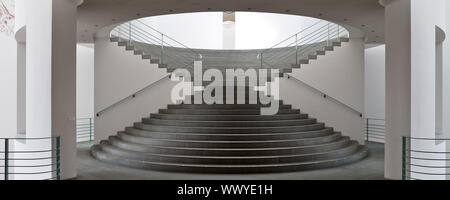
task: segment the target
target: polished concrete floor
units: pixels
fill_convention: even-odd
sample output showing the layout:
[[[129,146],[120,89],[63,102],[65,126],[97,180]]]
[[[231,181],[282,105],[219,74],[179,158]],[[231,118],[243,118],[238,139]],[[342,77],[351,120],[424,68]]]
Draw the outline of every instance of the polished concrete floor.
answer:
[[[78,180],[260,180],[348,180],[377,180],[384,179],[384,144],[372,143],[366,144],[370,152],[369,156],[365,159],[356,163],[336,168],[308,171],[285,173],[255,174],[240,174],[236,175],[212,174],[200,174],[182,173],[162,172],[136,169],[112,165],[95,160],[89,153],[89,149],[92,143],[87,142],[78,144],[78,161],[77,159]]]

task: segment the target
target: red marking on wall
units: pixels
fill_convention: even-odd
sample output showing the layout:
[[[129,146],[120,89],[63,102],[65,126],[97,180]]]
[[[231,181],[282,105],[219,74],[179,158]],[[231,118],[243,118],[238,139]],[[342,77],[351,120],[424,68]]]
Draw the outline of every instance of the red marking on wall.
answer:
[[[0,0],[0,32],[4,32],[8,35],[9,35],[13,34],[14,30],[14,21],[15,17],[12,13],[10,9],[3,1],[4,0]]]

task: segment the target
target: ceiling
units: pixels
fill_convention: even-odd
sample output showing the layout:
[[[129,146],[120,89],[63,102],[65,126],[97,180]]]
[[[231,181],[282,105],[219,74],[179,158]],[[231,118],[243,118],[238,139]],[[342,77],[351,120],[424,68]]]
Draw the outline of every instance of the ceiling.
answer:
[[[95,33],[104,27],[133,19],[151,16],[180,13],[214,11],[242,11],[265,12],[300,15],[319,18],[350,26],[358,29],[364,32],[367,37],[367,43],[384,43],[384,7],[379,4],[379,0],[275,0],[200,0],[85,0],[78,8],[78,42],[83,43],[89,43],[93,42]]]

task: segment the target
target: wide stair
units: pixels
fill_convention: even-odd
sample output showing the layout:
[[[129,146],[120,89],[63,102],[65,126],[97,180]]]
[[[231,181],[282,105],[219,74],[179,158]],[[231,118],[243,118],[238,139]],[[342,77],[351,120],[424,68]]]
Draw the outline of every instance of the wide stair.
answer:
[[[153,114],[130,127],[92,147],[91,152],[94,157],[105,162],[129,167],[153,170],[202,173],[258,173],[299,171],[335,167],[355,162],[364,158],[368,153],[367,149],[349,138],[304,113],[280,101],[278,114],[269,116],[260,115],[261,104],[229,104],[223,105],[191,104],[169,105],[167,109],[160,109],[158,114]]]

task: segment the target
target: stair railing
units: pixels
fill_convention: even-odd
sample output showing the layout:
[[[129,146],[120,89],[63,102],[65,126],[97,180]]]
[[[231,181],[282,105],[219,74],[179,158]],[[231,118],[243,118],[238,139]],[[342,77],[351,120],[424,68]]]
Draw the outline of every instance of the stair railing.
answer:
[[[450,174],[447,169],[450,169],[450,165],[448,162],[450,159],[450,153],[446,147],[450,141],[450,138],[424,138],[410,137],[402,136],[402,180],[450,180]]]
[[[122,24],[116,27],[111,31],[110,36],[112,38],[118,38],[119,42],[126,43],[127,50],[134,50],[137,54],[141,53],[144,55],[157,56],[159,64],[164,64],[173,65],[176,67],[185,67],[192,64],[194,60],[202,60],[202,55],[193,49],[165,34],[145,23],[140,20],[134,20]]]
[[[260,61],[261,68],[267,66],[270,68],[277,68],[287,64],[294,64],[299,65],[301,59],[308,59],[308,55],[318,55],[314,54],[319,50],[323,51],[325,47],[332,47],[334,42],[339,42],[341,37],[348,37],[349,33],[345,28],[337,24],[322,20],[318,20],[311,25],[295,34],[285,39],[268,49],[262,51],[256,56]]]
[[[336,98],[333,97],[323,92],[316,88],[301,80],[289,75],[287,75],[287,77],[289,80],[293,80],[305,86],[315,92],[321,95],[323,98],[328,99],[346,108],[357,115],[362,118],[363,116],[362,112],[361,112],[346,104]]]
[[[99,117],[106,112],[111,109],[127,101],[135,98],[140,94],[146,90],[150,88],[156,84],[166,79],[170,79],[170,74],[168,74],[166,75],[160,79],[150,84],[135,92],[128,96],[123,98],[116,102],[108,106],[96,113],[96,116]]]
[[[35,138],[0,138],[0,178],[4,180],[61,180],[61,164],[60,153],[61,147],[60,136],[55,137]]]

